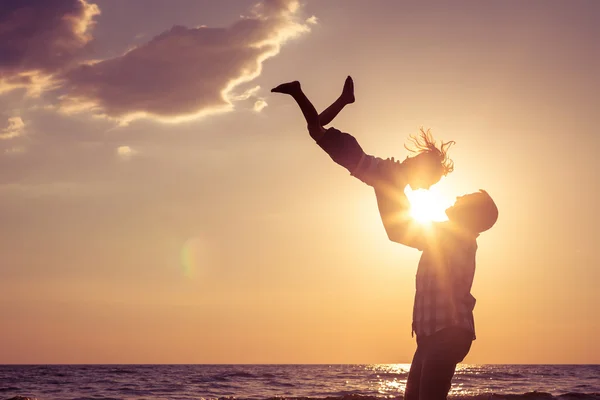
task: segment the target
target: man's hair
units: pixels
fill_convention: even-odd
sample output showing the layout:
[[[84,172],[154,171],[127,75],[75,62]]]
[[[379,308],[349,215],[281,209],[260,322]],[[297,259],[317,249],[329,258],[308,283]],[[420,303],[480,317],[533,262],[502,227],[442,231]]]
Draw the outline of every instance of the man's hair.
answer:
[[[470,206],[472,210],[477,215],[477,219],[473,223],[473,228],[479,233],[486,231],[492,227],[497,222],[498,216],[498,210],[497,206],[489,194],[484,190],[480,189],[479,192],[473,194]]]
[[[454,170],[454,162],[448,157],[448,151],[455,142],[453,141],[446,142],[440,141],[440,145],[438,149],[436,142],[429,129],[425,131],[421,126],[420,131],[417,135],[410,135],[409,141],[412,143],[412,147],[408,147],[405,143],[405,148],[412,153],[433,155],[437,157],[442,167],[443,175],[445,176]]]

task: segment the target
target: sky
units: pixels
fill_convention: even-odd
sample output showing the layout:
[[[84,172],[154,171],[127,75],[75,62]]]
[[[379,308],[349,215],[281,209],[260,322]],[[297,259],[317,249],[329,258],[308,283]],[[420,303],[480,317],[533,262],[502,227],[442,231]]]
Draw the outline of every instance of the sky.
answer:
[[[346,75],[354,77],[357,101],[342,112],[332,125],[355,136],[368,154],[403,159],[407,154],[403,143],[423,125],[438,139],[457,141],[450,153],[456,169],[431,190],[448,206],[458,196],[485,188],[501,210],[497,225],[478,239],[477,270],[473,287],[477,339],[464,363],[600,363],[599,269],[600,205],[598,106],[600,102],[600,3],[595,1],[441,1],[275,0],[237,1],[86,0],[28,1],[0,2],[0,320],[0,363],[409,363],[416,347],[410,329],[416,267],[421,253],[388,240],[378,214],[373,191],[335,163],[309,138],[300,112],[289,97],[269,93],[280,82],[298,80],[320,111],[338,96]]]

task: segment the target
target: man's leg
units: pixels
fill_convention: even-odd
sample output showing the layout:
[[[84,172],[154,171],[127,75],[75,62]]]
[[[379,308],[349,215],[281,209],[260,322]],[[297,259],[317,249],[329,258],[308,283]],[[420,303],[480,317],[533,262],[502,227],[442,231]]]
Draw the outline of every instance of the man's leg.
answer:
[[[421,372],[423,365],[423,347],[418,345],[413,358],[407,380],[406,388],[405,389],[404,400],[419,400],[420,390]]]
[[[296,81],[282,84],[272,89],[272,92],[288,94],[292,96],[300,108],[306,121],[310,136],[317,142],[324,135],[325,131],[320,122],[318,113],[313,105],[302,91],[300,83]]]
[[[420,383],[419,400],[446,400],[448,394],[451,388],[451,383],[457,364],[461,362],[468,353],[472,343],[472,334],[459,328],[448,328],[435,334],[429,338],[430,342],[427,351],[423,356],[423,363],[421,372]]]
[[[354,87],[352,78],[348,76],[345,81],[342,93],[330,106],[319,115],[319,121],[321,126],[328,125],[339,113],[345,106],[349,104],[354,103],[355,99],[354,94]]]

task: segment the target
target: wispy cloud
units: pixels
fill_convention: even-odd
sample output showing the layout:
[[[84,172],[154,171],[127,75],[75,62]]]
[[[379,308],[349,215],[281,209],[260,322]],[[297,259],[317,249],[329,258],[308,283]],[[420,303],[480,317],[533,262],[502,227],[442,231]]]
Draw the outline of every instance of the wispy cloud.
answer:
[[[12,146],[14,147],[10,147],[4,150],[4,154],[12,156],[20,155],[25,153],[26,152],[26,148],[23,146]]]
[[[138,152],[136,151],[129,146],[125,145],[117,147],[116,152],[119,157],[124,160],[128,160]]]
[[[24,131],[25,125],[21,117],[16,116],[8,118],[7,126],[0,131],[0,139],[11,139],[22,135],[23,131]]]
[[[314,16],[312,16],[307,19],[306,18],[306,23],[311,24],[316,24],[318,23],[318,19],[317,17],[313,15]]]
[[[268,105],[265,100],[259,99],[254,103],[254,107],[253,108],[255,112],[261,112],[264,108],[268,106]]]

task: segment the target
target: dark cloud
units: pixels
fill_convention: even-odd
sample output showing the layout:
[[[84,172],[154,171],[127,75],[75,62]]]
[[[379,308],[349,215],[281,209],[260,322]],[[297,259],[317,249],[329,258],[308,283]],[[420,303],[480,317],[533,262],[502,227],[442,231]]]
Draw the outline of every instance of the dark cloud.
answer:
[[[229,109],[237,96],[231,92],[239,84],[250,81],[260,74],[262,62],[278,53],[281,45],[287,40],[309,30],[307,23],[298,19],[298,2],[294,0],[264,0],[251,9],[249,16],[242,17],[230,27],[224,28],[199,27],[191,28],[176,26],[138,47],[119,57],[77,67],[64,74],[64,87],[66,95],[62,96],[61,109],[66,112],[90,109],[99,114],[126,121],[141,116],[150,116],[163,119],[173,119],[196,116]]]
[[[53,73],[71,65],[92,38],[89,31],[93,24],[93,17],[99,13],[98,7],[83,0],[2,0],[0,4],[0,91],[7,90],[1,86],[24,87],[36,81],[36,75]]]
[[[307,31],[314,19],[300,20],[298,0],[261,0],[228,28],[175,26],[141,45],[116,58],[90,61],[85,59],[86,47],[93,38],[91,34],[95,16],[100,13],[99,7],[86,0],[5,0],[0,2],[0,94],[19,88],[26,88],[30,97],[37,97],[44,92],[47,105],[68,114],[84,111],[126,122],[134,118],[149,117],[165,120],[187,119],[232,109],[233,103],[251,99],[255,110],[260,111],[267,103],[257,95],[258,86],[240,93],[239,85],[251,81],[260,74],[263,62],[278,53],[283,43]]]

